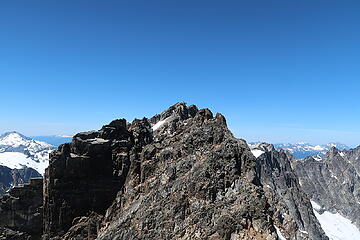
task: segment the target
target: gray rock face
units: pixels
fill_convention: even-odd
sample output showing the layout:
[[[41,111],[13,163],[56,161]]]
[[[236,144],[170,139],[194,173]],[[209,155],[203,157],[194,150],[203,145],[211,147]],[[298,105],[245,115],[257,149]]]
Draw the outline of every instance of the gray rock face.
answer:
[[[0,197],[0,239],[24,239],[30,239],[35,240],[40,239],[42,232],[42,211],[43,199],[42,195],[43,189],[43,179],[38,178],[36,179],[31,179],[29,184],[26,184],[20,187],[14,187],[6,194]]]
[[[75,135],[72,142],[60,146],[58,150],[51,153],[50,158],[50,164],[45,173],[44,186],[44,239],[48,239],[54,236],[62,236],[73,224],[73,220],[77,217],[86,216],[90,210],[103,215],[115,198],[117,192],[121,189],[124,179],[123,174],[126,174],[128,170],[127,164],[130,148],[132,141],[132,136],[127,129],[126,120],[116,120],[105,126],[100,131],[86,132]],[[123,165],[121,161],[125,161]]]
[[[296,175],[290,164],[294,160],[292,155],[288,152],[283,150],[275,150],[274,146],[266,143],[261,143],[251,146],[252,151],[258,151],[257,164],[257,169],[260,174],[260,178],[261,182],[264,186],[264,191],[273,212],[274,212],[273,217],[275,224],[280,230],[286,239],[309,239],[313,240],[320,239],[328,239],[322,229],[313,212],[311,204],[308,197],[302,190],[300,186]]]
[[[360,146],[354,149],[346,151],[341,151],[335,148],[330,149],[326,156],[320,160],[316,160],[312,157],[293,162],[293,166],[299,178],[302,188],[309,196],[313,200],[321,205],[323,209],[332,212],[337,212],[356,223],[358,228],[360,228]]]

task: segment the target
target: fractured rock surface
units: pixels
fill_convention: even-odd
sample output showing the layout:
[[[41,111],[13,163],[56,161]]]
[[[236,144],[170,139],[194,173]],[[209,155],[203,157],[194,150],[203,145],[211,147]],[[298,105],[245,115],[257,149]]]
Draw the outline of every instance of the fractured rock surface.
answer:
[[[35,240],[40,239],[42,232],[42,221],[43,199],[43,179],[39,178],[35,179],[31,179],[29,184],[26,184],[20,187],[14,187],[6,194],[0,197],[0,239],[30,239]]]
[[[350,150],[339,150],[333,147],[320,161],[311,157],[293,162],[293,166],[299,178],[302,188],[309,196],[312,200],[321,205],[322,209],[334,213],[338,213],[354,222],[360,229],[360,147]]]
[[[260,175],[261,183],[263,184],[265,193],[272,210],[274,212],[273,217],[275,224],[282,233],[287,239],[307,239],[311,240],[320,239],[328,239],[322,229],[316,217],[315,216],[309,199],[305,193],[300,187],[297,176],[291,166],[291,162],[295,161],[293,157],[289,152],[282,150],[276,150],[273,145],[265,143],[259,143],[261,144],[252,145],[251,148],[253,152],[260,154],[257,158],[257,168]]]

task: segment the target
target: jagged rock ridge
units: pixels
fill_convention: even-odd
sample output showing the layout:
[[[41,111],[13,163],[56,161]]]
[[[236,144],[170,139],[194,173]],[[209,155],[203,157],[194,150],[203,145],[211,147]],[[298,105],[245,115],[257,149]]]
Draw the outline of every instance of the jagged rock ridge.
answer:
[[[327,211],[340,214],[351,220],[360,228],[360,147],[349,150],[339,150],[335,148],[331,148],[329,152],[321,160],[310,157],[303,160],[295,161],[292,164],[299,178],[302,188],[309,196],[313,201],[321,205],[323,211]]]
[[[277,151],[273,145],[265,143],[257,143],[259,144],[250,145],[251,150],[256,157],[257,155],[257,169],[260,174],[261,181],[264,186],[264,191],[273,212],[274,212],[273,217],[275,224],[286,239],[327,239],[327,238],[314,214],[309,198],[301,188],[296,175],[291,166],[291,162],[295,161],[290,153],[281,149]]]

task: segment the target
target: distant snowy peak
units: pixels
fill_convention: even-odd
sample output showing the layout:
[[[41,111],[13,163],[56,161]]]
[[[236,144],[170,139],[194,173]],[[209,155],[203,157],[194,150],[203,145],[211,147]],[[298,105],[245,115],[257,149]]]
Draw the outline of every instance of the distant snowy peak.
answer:
[[[72,138],[72,136],[68,135],[46,135],[44,136],[31,136],[32,139],[35,140],[48,143],[56,147],[57,147],[62,144],[69,142],[71,142]]]
[[[17,148],[22,149],[26,149],[31,152],[35,152],[47,149],[51,149],[55,148],[51,145],[47,143],[31,139],[19,133],[15,132],[10,132],[4,134],[0,136],[0,148],[5,149],[13,149]]]
[[[319,160],[332,148],[334,147],[340,150],[347,150],[350,148],[349,147],[343,144],[339,143],[332,143],[320,145],[315,145],[307,143],[301,142],[293,144],[288,143],[288,144],[279,143],[281,144],[274,144],[275,148],[279,149],[283,149],[289,151],[296,159],[300,159],[308,157],[313,157]]]
[[[7,132],[3,134],[0,135],[0,139],[8,138],[12,139],[10,138],[18,138],[22,139],[31,140],[31,139],[15,131],[11,131],[13,132]]]
[[[56,148],[53,146],[45,142],[34,140],[23,135],[17,132],[9,132],[0,136],[0,165],[6,166],[13,169],[15,168],[17,169],[25,167],[30,167],[36,169],[39,173],[43,174],[45,169],[48,165],[49,153]]]

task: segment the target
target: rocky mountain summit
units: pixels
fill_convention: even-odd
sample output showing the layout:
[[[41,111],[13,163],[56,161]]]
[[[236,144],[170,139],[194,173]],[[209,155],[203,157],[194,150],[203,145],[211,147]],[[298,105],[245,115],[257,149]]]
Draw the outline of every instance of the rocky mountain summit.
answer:
[[[290,154],[282,150],[277,150],[270,144],[259,144],[250,148],[244,140],[235,138],[227,127],[225,117],[218,113],[214,116],[209,109],[198,109],[195,105],[188,106],[184,103],[179,103],[151,118],[136,119],[129,124],[124,118],[115,120],[96,131],[84,132],[75,135],[70,143],[65,143],[50,155],[49,167],[45,171],[43,183],[43,201],[39,206],[38,201],[5,207],[15,215],[8,215],[0,227],[0,237],[5,234],[12,234],[14,239],[25,239],[38,240],[40,231],[43,240],[67,240],[96,239],[100,240],[180,239],[273,240],[280,239],[303,240],[328,240],[314,214],[309,199],[300,188],[300,184],[290,164],[293,160]],[[38,189],[30,186],[31,192],[19,189],[4,196],[2,202],[9,202],[5,199],[25,199]],[[34,223],[34,229],[20,228],[19,223],[25,219],[36,220],[42,218],[43,228]],[[13,221],[12,216],[17,216],[18,210],[23,219]],[[28,224],[25,220],[21,226]],[[29,192],[20,196],[19,193]],[[28,209],[26,213],[21,209]]]
[[[256,162],[245,141],[234,138],[226,126],[225,118],[219,113],[215,116],[207,109],[198,110],[196,106],[189,106],[181,103],[171,107],[166,111],[149,119],[134,120],[130,125],[124,119],[116,120],[105,126],[101,130],[75,135],[71,143],[63,145],[51,155],[49,167],[45,173],[44,233],[46,238],[63,239],[84,239],[89,236],[100,239],[277,239],[277,235],[273,224],[269,207],[256,171]],[[85,223],[90,224],[95,232],[88,233]]]
[[[321,159],[315,159],[311,157],[301,160],[293,162],[293,166],[299,178],[302,188],[309,196],[313,201],[320,205],[322,211],[328,211],[334,213],[338,213],[351,220],[360,228],[360,147],[349,150],[340,150],[334,147]]]

